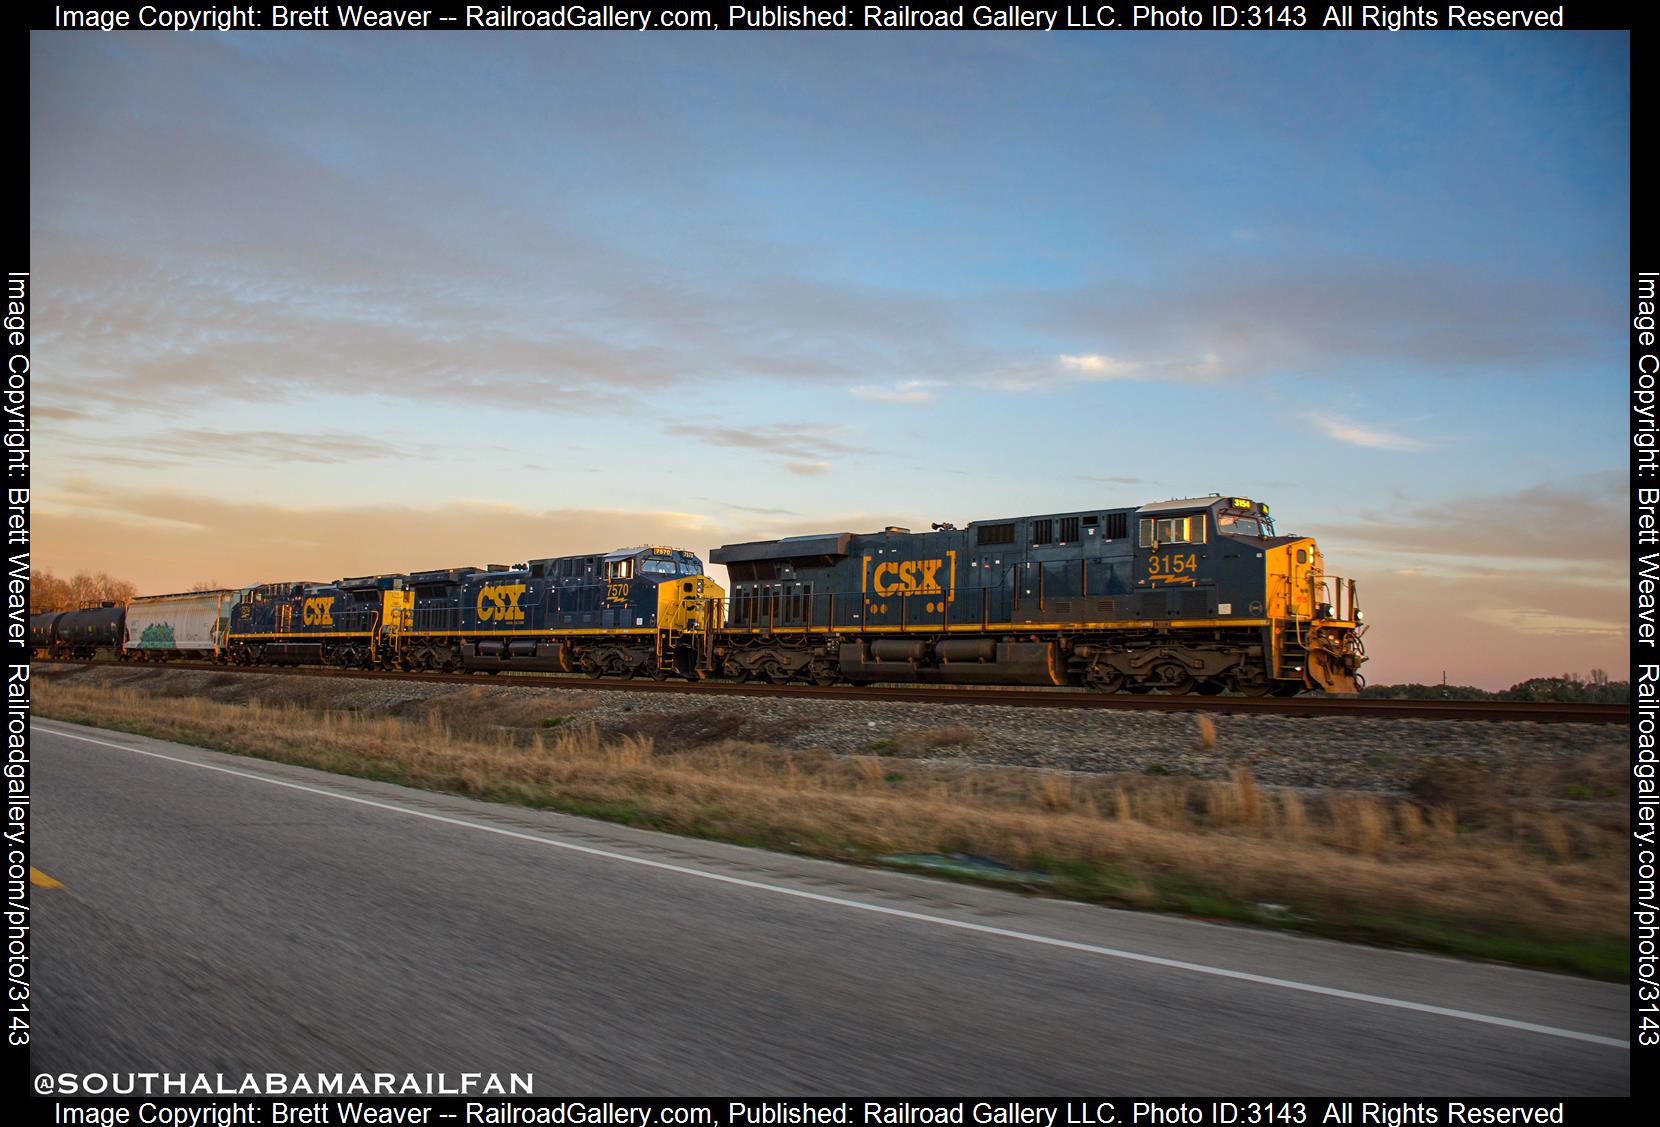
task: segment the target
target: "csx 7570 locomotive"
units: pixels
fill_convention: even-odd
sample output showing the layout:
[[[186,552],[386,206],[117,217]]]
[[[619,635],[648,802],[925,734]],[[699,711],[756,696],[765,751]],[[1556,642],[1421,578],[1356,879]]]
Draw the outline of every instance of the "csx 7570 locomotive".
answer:
[[[869,682],[936,682],[1077,685],[1104,691],[1249,694],[1358,691],[1364,629],[1353,582],[1327,575],[1313,539],[1275,534],[1267,504],[1216,495],[1147,505],[980,522],[920,534],[894,527],[872,534],[835,533],[722,546],[710,557],[730,570],[730,601],[691,552],[658,546],[537,560],[518,567],[464,568],[313,583],[283,583],[155,600],[143,636],[112,647],[122,658],[155,659],[190,645],[237,664],[299,663],[497,672],[505,669],[625,676]],[[96,645],[86,630],[100,623],[114,640],[123,630],[106,609],[31,620],[34,647],[50,656],[86,656]],[[189,637],[160,621],[196,599],[214,599]]]
[[[981,522],[918,534],[898,527],[867,535],[843,533],[722,546],[710,558],[728,567],[733,599],[718,644],[719,669],[727,676],[875,682],[911,681],[1082,685],[1105,691],[1291,694],[1307,689],[1355,693],[1364,656],[1354,582],[1325,575],[1319,549],[1310,537],[1276,535],[1267,505],[1236,497],[1209,496],[1140,506]]]

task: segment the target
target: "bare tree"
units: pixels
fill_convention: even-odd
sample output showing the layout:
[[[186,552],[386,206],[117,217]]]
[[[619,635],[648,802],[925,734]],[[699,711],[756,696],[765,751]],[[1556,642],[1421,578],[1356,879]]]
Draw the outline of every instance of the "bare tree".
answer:
[[[29,584],[30,598],[30,613],[33,614],[74,609],[69,584],[48,571],[39,571],[31,575]]]
[[[72,607],[95,606],[104,602],[125,605],[137,592],[136,585],[124,580],[117,579],[104,572],[90,573],[82,571],[75,574],[68,582]]]

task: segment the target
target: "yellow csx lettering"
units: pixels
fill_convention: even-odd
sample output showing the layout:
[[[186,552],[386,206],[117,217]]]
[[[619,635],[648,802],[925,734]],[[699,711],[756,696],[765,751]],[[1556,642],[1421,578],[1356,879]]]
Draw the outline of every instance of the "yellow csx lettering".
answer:
[[[333,625],[331,610],[335,597],[306,598],[303,605],[302,618],[305,625],[310,626],[329,626]]]
[[[480,590],[477,601],[477,614],[480,621],[516,622],[525,620],[525,613],[518,603],[528,588],[522,584],[487,586]]]
[[[904,562],[891,561],[878,564],[872,574],[872,590],[880,596],[919,594],[942,594],[937,575],[943,564],[944,560],[923,560]]]

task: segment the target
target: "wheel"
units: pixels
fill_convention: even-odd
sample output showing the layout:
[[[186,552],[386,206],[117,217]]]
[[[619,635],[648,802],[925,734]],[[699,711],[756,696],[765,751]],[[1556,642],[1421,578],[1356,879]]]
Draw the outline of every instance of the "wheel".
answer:
[[[1116,693],[1124,688],[1126,679],[1123,674],[1104,666],[1092,666],[1084,673],[1083,682],[1085,687],[1094,691],[1105,693]]]
[[[1213,696],[1221,694],[1226,687],[1223,682],[1212,679],[1206,679],[1198,683],[1195,687],[1195,692],[1200,695]]]
[[[1195,686],[1195,681],[1185,668],[1173,663],[1165,663],[1152,670],[1153,676],[1152,687],[1168,695],[1184,695],[1192,692]]]
[[[1274,684],[1271,690],[1273,695],[1277,697],[1293,697],[1304,691],[1305,686],[1299,683]]]

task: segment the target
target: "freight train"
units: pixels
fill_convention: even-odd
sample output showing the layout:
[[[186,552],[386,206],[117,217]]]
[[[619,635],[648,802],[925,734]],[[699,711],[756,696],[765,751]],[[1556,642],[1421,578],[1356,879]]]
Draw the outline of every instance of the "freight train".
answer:
[[[895,527],[864,534],[842,532],[724,545],[710,555],[729,570],[730,598],[691,551],[653,546],[492,566],[292,583],[138,600],[123,608],[103,607],[31,619],[31,642],[41,656],[112,656],[139,661],[191,653],[235,664],[300,664],[490,672],[517,670],[627,677],[866,683],[905,682],[1079,686],[1101,691],[1256,695],[1359,691],[1366,629],[1354,582],[1328,574],[1314,539],[1276,533],[1268,505],[1245,498],[1213,495],[1141,505],[936,526],[927,533]]]

